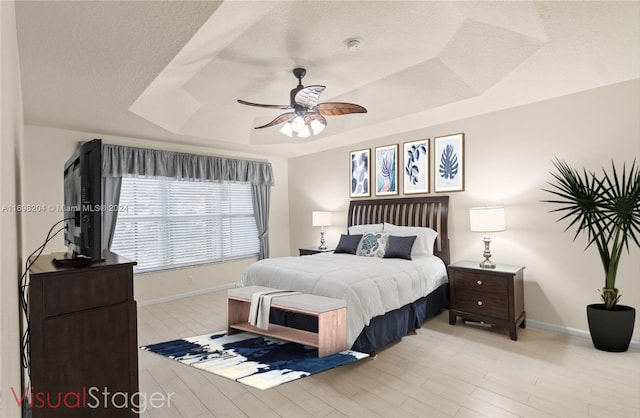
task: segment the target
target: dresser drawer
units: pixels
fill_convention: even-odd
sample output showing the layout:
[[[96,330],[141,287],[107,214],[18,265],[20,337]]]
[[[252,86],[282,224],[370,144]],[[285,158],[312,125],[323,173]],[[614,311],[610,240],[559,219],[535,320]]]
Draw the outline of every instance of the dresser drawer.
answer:
[[[43,300],[44,314],[46,318],[111,305],[127,302],[133,300],[133,287],[132,270],[130,266],[123,265],[106,268],[93,267],[91,270],[78,268],[60,273],[51,274],[42,280],[43,290]]]

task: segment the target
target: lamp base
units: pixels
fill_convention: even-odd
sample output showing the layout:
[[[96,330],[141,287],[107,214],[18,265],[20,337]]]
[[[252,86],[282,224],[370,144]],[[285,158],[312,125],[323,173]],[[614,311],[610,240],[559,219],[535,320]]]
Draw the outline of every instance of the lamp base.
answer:
[[[488,259],[486,259],[480,263],[479,264],[480,267],[486,269],[495,269],[496,267],[496,265]]]
[[[496,268],[496,266],[490,259],[491,255],[490,250],[490,244],[491,240],[488,234],[486,234],[483,238],[484,246],[485,246],[484,250],[483,255],[486,258],[478,265],[482,268],[488,269],[492,269]]]
[[[320,250],[327,250],[327,246],[325,245],[324,228],[325,227],[321,226],[321,233],[320,246],[317,248]]]

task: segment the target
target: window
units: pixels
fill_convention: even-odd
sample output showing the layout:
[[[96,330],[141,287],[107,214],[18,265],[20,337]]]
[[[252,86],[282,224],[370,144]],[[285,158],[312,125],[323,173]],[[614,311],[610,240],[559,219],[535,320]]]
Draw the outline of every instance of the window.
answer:
[[[215,182],[180,180],[159,177],[123,177],[122,181],[120,205],[111,251],[138,262],[135,272],[146,272],[255,256],[259,253],[259,240],[253,210],[251,184],[242,182]]]

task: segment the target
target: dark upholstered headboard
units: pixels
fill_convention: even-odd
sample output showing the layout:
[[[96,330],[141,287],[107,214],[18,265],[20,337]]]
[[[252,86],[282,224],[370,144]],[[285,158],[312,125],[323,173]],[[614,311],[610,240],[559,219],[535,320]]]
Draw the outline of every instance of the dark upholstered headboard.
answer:
[[[400,226],[411,226],[430,227],[439,233],[434,246],[434,254],[442,259],[447,266],[450,262],[448,231],[448,208],[449,196],[424,196],[426,197],[383,199],[352,200],[349,205],[347,226],[387,222]]]

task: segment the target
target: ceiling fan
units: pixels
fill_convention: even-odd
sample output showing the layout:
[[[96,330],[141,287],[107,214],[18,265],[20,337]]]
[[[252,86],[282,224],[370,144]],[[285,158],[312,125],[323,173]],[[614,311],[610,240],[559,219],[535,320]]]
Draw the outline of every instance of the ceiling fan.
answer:
[[[327,122],[324,116],[343,115],[353,113],[368,113],[364,107],[356,104],[339,102],[329,102],[319,103],[319,96],[326,87],[321,85],[315,85],[304,87],[301,82],[306,73],[305,68],[295,68],[292,73],[298,80],[298,86],[290,91],[290,105],[270,105],[253,103],[238,99],[239,104],[259,107],[288,110],[293,110],[280,115],[270,122],[254,129],[267,128],[284,122],[280,132],[291,137],[295,131],[300,138],[308,137],[312,134],[317,135],[325,129]]]

